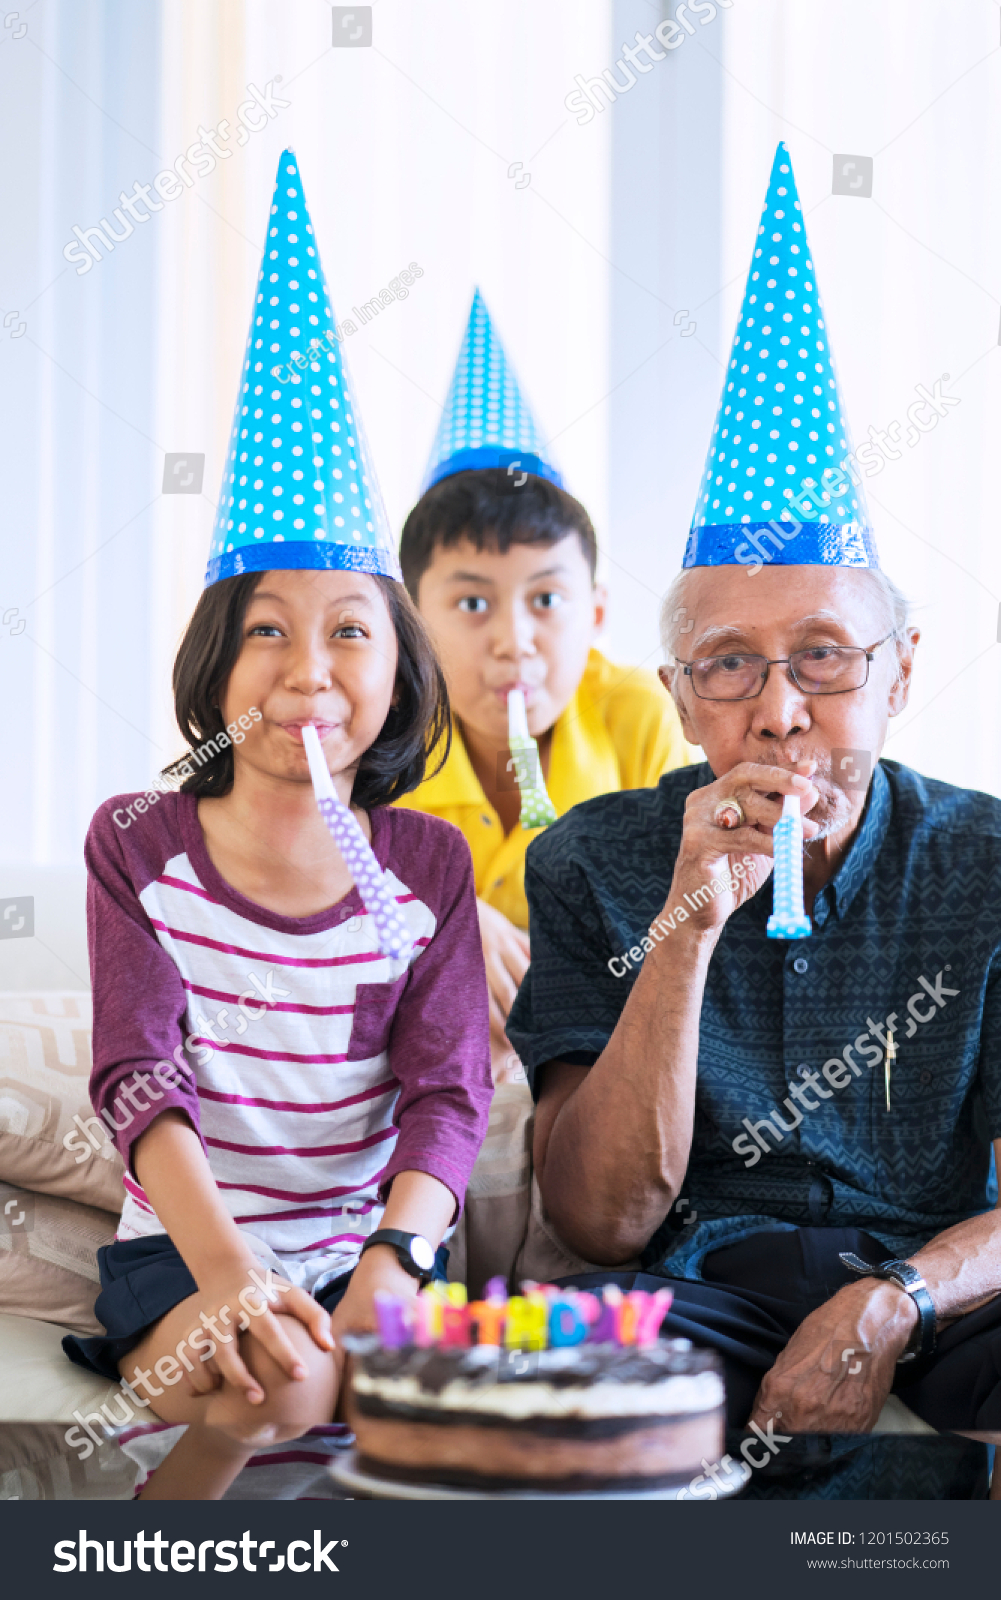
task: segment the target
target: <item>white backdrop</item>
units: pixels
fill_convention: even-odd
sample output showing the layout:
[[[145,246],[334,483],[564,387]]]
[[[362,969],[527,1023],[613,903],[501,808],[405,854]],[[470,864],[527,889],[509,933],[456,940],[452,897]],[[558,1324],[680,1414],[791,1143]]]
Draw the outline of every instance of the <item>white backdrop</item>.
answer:
[[[1001,792],[997,632],[1001,577],[991,466],[998,425],[998,226],[999,10],[988,1],[736,0],[585,127],[563,104],[575,81],[614,66],[623,43],[677,10],[673,0],[479,0],[376,0],[372,48],[333,49],[325,0],[35,0],[0,40],[0,185],[0,470],[3,487],[0,689],[7,767],[0,812],[6,893],[30,893],[30,863],[76,863],[90,813],[107,794],[143,785],[177,748],[169,697],[170,660],[200,584],[279,150],[295,146],[337,315],[372,296],[411,259],[425,270],[408,299],[385,310],[345,345],[394,526],[413,501],[475,282],[480,282],[546,436],[598,525],[612,598],[607,647],[619,660],[657,660],[657,603],[679,564],[775,144],[783,136],[792,151],[855,440],[904,418],[917,386],[946,374],[961,405],[866,484],[885,567],[913,597],[924,632],[912,708],[894,729],[888,753],[951,781]],[[61,256],[73,223],[87,228],[164,167],[276,76],[287,108],[81,277]],[[161,495],[164,451],[205,452],[204,495]],[[874,158],[871,198],[831,194],[834,154]]]

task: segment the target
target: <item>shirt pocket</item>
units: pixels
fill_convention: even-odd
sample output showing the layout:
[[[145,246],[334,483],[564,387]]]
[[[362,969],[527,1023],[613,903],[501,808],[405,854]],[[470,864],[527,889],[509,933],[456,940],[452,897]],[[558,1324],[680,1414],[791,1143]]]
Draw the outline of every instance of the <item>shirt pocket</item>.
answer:
[[[380,1056],[387,1049],[396,1011],[409,976],[409,970],[392,982],[361,984],[357,985],[352,1025],[346,1058],[350,1063]]]

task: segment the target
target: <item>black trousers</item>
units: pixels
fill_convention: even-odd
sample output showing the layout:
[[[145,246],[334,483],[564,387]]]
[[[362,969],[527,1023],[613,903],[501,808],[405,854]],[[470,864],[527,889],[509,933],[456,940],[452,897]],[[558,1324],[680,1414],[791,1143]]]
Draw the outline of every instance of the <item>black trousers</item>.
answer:
[[[559,1280],[562,1285],[586,1289],[613,1282],[624,1290],[670,1287],[675,1295],[662,1332],[715,1348],[726,1369],[729,1426],[742,1427],[748,1420],[760,1382],[802,1321],[841,1288],[860,1279],[837,1259],[840,1251],[851,1251],[874,1264],[886,1258],[885,1249],[867,1233],[854,1229],[809,1228],[759,1233],[737,1244],[714,1251],[703,1261],[703,1282],[692,1282],[644,1273],[600,1271]],[[1001,1431],[1001,1294],[979,1310],[970,1312],[940,1332],[934,1356],[899,1366],[893,1390],[913,1412],[939,1431]]]

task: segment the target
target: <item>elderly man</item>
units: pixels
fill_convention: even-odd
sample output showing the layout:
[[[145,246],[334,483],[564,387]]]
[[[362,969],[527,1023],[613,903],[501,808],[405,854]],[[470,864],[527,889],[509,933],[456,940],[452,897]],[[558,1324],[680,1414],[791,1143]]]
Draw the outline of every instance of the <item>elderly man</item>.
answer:
[[[675,1288],[666,1329],[715,1346],[726,1360],[731,1423],[779,1419],[785,1431],[868,1431],[892,1389],[935,1427],[1001,1430],[1001,1223],[990,1147],[1001,1155],[1001,803],[879,759],[890,719],[906,707],[917,635],[897,590],[879,570],[861,492],[794,497],[798,516],[767,520],[781,467],[825,431],[828,398],[846,472],[821,483],[849,482],[851,461],[809,260],[800,217],[787,151],[780,145],[764,217],[779,261],[755,258],[683,571],[664,605],[665,641],[675,665],[661,670],[689,741],[704,748],[706,764],[669,773],[656,788],[603,797],[576,808],[530,846],[526,873],[533,959],[508,1027],[536,1094],[535,1166],[545,1206],[560,1235],[585,1259],[619,1269],[580,1279]],[[767,938],[773,832],[786,795],[798,795],[804,820],[804,899],[812,934],[794,943]],[[818,428],[795,433],[783,418],[808,368],[818,370]],[[782,263],[799,261],[807,301],[782,342]],[[750,374],[767,380],[764,429],[739,369],[745,347]],[[739,488],[742,467],[759,463],[747,496]]]

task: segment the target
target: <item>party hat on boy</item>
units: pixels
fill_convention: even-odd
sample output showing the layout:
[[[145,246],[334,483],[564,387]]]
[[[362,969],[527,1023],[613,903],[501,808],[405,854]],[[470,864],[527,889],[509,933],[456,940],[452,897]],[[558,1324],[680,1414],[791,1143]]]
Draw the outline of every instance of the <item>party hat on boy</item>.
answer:
[[[445,477],[469,470],[513,467],[548,479],[562,487],[562,476],[546,455],[536,424],[479,291],[476,287],[463,340],[425,474],[422,492]]]
[[[399,578],[399,567],[373,465],[353,396],[341,344],[294,153],[286,148],[280,158],[220,500],[216,514],[205,586],[235,574],[273,569],[355,570]]]
[[[878,567],[878,557],[852,445],[787,145],[778,144],[719,408],[682,566],[788,564]]]

